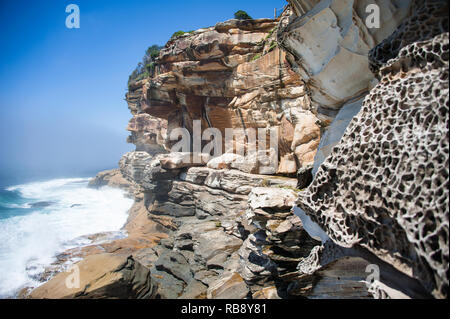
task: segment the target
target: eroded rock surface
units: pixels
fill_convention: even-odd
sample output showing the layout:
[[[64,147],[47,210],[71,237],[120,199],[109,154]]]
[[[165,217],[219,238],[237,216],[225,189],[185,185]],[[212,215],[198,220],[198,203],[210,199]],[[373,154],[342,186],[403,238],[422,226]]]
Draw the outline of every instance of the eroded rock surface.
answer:
[[[29,297],[33,299],[71,299],[75,298],[84,299],[146,299],[154,297],[155,289],[150,278],[150,271],[132,258],[115,254],[97,254],[88,257],[73,266],[78,270],[73,270],[69,272],[61,272],[44,285],[34,290]]]
[[[392,265],[401,272],[420,281],[427,291],[440,298],[448,296],[448,261],[449,257],[448,238],[449,221],[448,214],[448,158],[449,150],[448,127],[448,15],[442,14],[449,4],[444,1],[430,1],[423,5],[418,5],[414,16],[399,27],[398,31],[371,52],[370,58],[380,82],[365,99],[361,111],[351,122],[342,139],[319,169],[311,186],[299,196],[298,205],[326,230],[334,242],[344,247],[364,247],[382,260]],[[415,32],[420,29],[428,31]]]
[[[337,110],[348,101],[368,92],[371,83],[374,79],[374,75],[370,71],[367,55],[369,51],[396,30],[397,26],[410,14],[413,1],[374,1],[356,0],[352,1],[332,0],[325,1],[311,0],[289,0],[294,12],[292,15],[285,16],[278,33],[278,42],[289,53],[288,58],[296,72],[300,74],[308,88],[313,106],[326,115],[334,116],[332,110]],[[379,9],[380,25],[375,28],[369,28],[366,24],[366,19],[371,11],[366,10],[367,6],[373,3],[377,4]]]

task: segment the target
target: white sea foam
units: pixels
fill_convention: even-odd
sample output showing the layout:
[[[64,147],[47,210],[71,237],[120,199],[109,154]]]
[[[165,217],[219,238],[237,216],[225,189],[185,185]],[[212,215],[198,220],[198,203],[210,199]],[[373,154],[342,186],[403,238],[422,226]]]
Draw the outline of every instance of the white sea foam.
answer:
[[[4,207],[9,208],[31,208],[31,205],[28,203],[24,204],[3,204]]]
[[[25,286],[37,284],[33,277],[41,272],[48,265],[54,261],[55,255],[64,250],[88,243],[74,240],[78,237],[101,232],[119,230],[126,222],[128,209],[131,207],[133,200],[124,197],[123,191],[116,189],[105,187],[99,190],[87,188],[88,179],[76,178],[78,179],[61,179],[15,186],[7,188],[11,191],[17,191],[30,202],[43,201],[51,203],[48,207],[37,208],[30,214],[0,220],[0,298],[13,296],[19,289]]]

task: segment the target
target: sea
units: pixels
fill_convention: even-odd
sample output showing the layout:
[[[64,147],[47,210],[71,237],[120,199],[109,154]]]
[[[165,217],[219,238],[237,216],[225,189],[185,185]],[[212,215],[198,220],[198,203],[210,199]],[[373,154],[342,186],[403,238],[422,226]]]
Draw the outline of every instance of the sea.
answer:
[[[91,244],[85,236],[97,233],[120,231],[126,222],[133,200],[126,197],[123,190],[107,187],[96,189],[88,188],[89,177],[63,178],[37,181],[15,185],[0,186],[0,298],[16,298],[19,291],[26,287],[36,287],[43,283],[37,280],[47,267],[56,260],[56,256],[65,250]]]

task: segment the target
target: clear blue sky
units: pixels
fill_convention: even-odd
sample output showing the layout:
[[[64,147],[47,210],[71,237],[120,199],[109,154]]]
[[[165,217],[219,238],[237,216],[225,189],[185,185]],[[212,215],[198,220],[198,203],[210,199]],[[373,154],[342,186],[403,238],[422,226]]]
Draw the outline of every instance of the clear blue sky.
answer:
[[[132,150],[132,145],[127,145],[125,128],[130,117],[124,97],[128,77],[150,44],[164,45],[174,32],[180,30],[187,31],[209,26],[232,18],[234,12],[241,9],[246,11],[254,18],[272,17],[274,7],[281,8],[286,4],[286,0],[224,0],[220,1],[202,0],[143,1],[85,0],[55,1],[0,0],[0,185],[12,176],[31,178],[49,176],[74,176],[117,166],[122,153]],[[64,8],[72,2],[80,7],[81,29],[66,29],[65,22],[67,15]]]

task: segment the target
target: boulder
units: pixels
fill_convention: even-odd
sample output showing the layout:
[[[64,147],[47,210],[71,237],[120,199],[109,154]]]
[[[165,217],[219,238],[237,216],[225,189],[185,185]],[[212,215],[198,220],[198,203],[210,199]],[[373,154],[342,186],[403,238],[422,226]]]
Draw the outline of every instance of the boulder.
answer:
[[[163,271],[170,274],[179,280],[181,280],[187,284],[193,279],[193,275],[190,269],[188,262],[185,257],[181,254],[171,250],[168,250],[163,252],[155,263],[155,268],[159,271]]]
[[[205,285],[199,281],[195,280],[191,280],[184,290],[184,293],[178,298],[181,299],[206,299],[206,294],[208,286]]]

